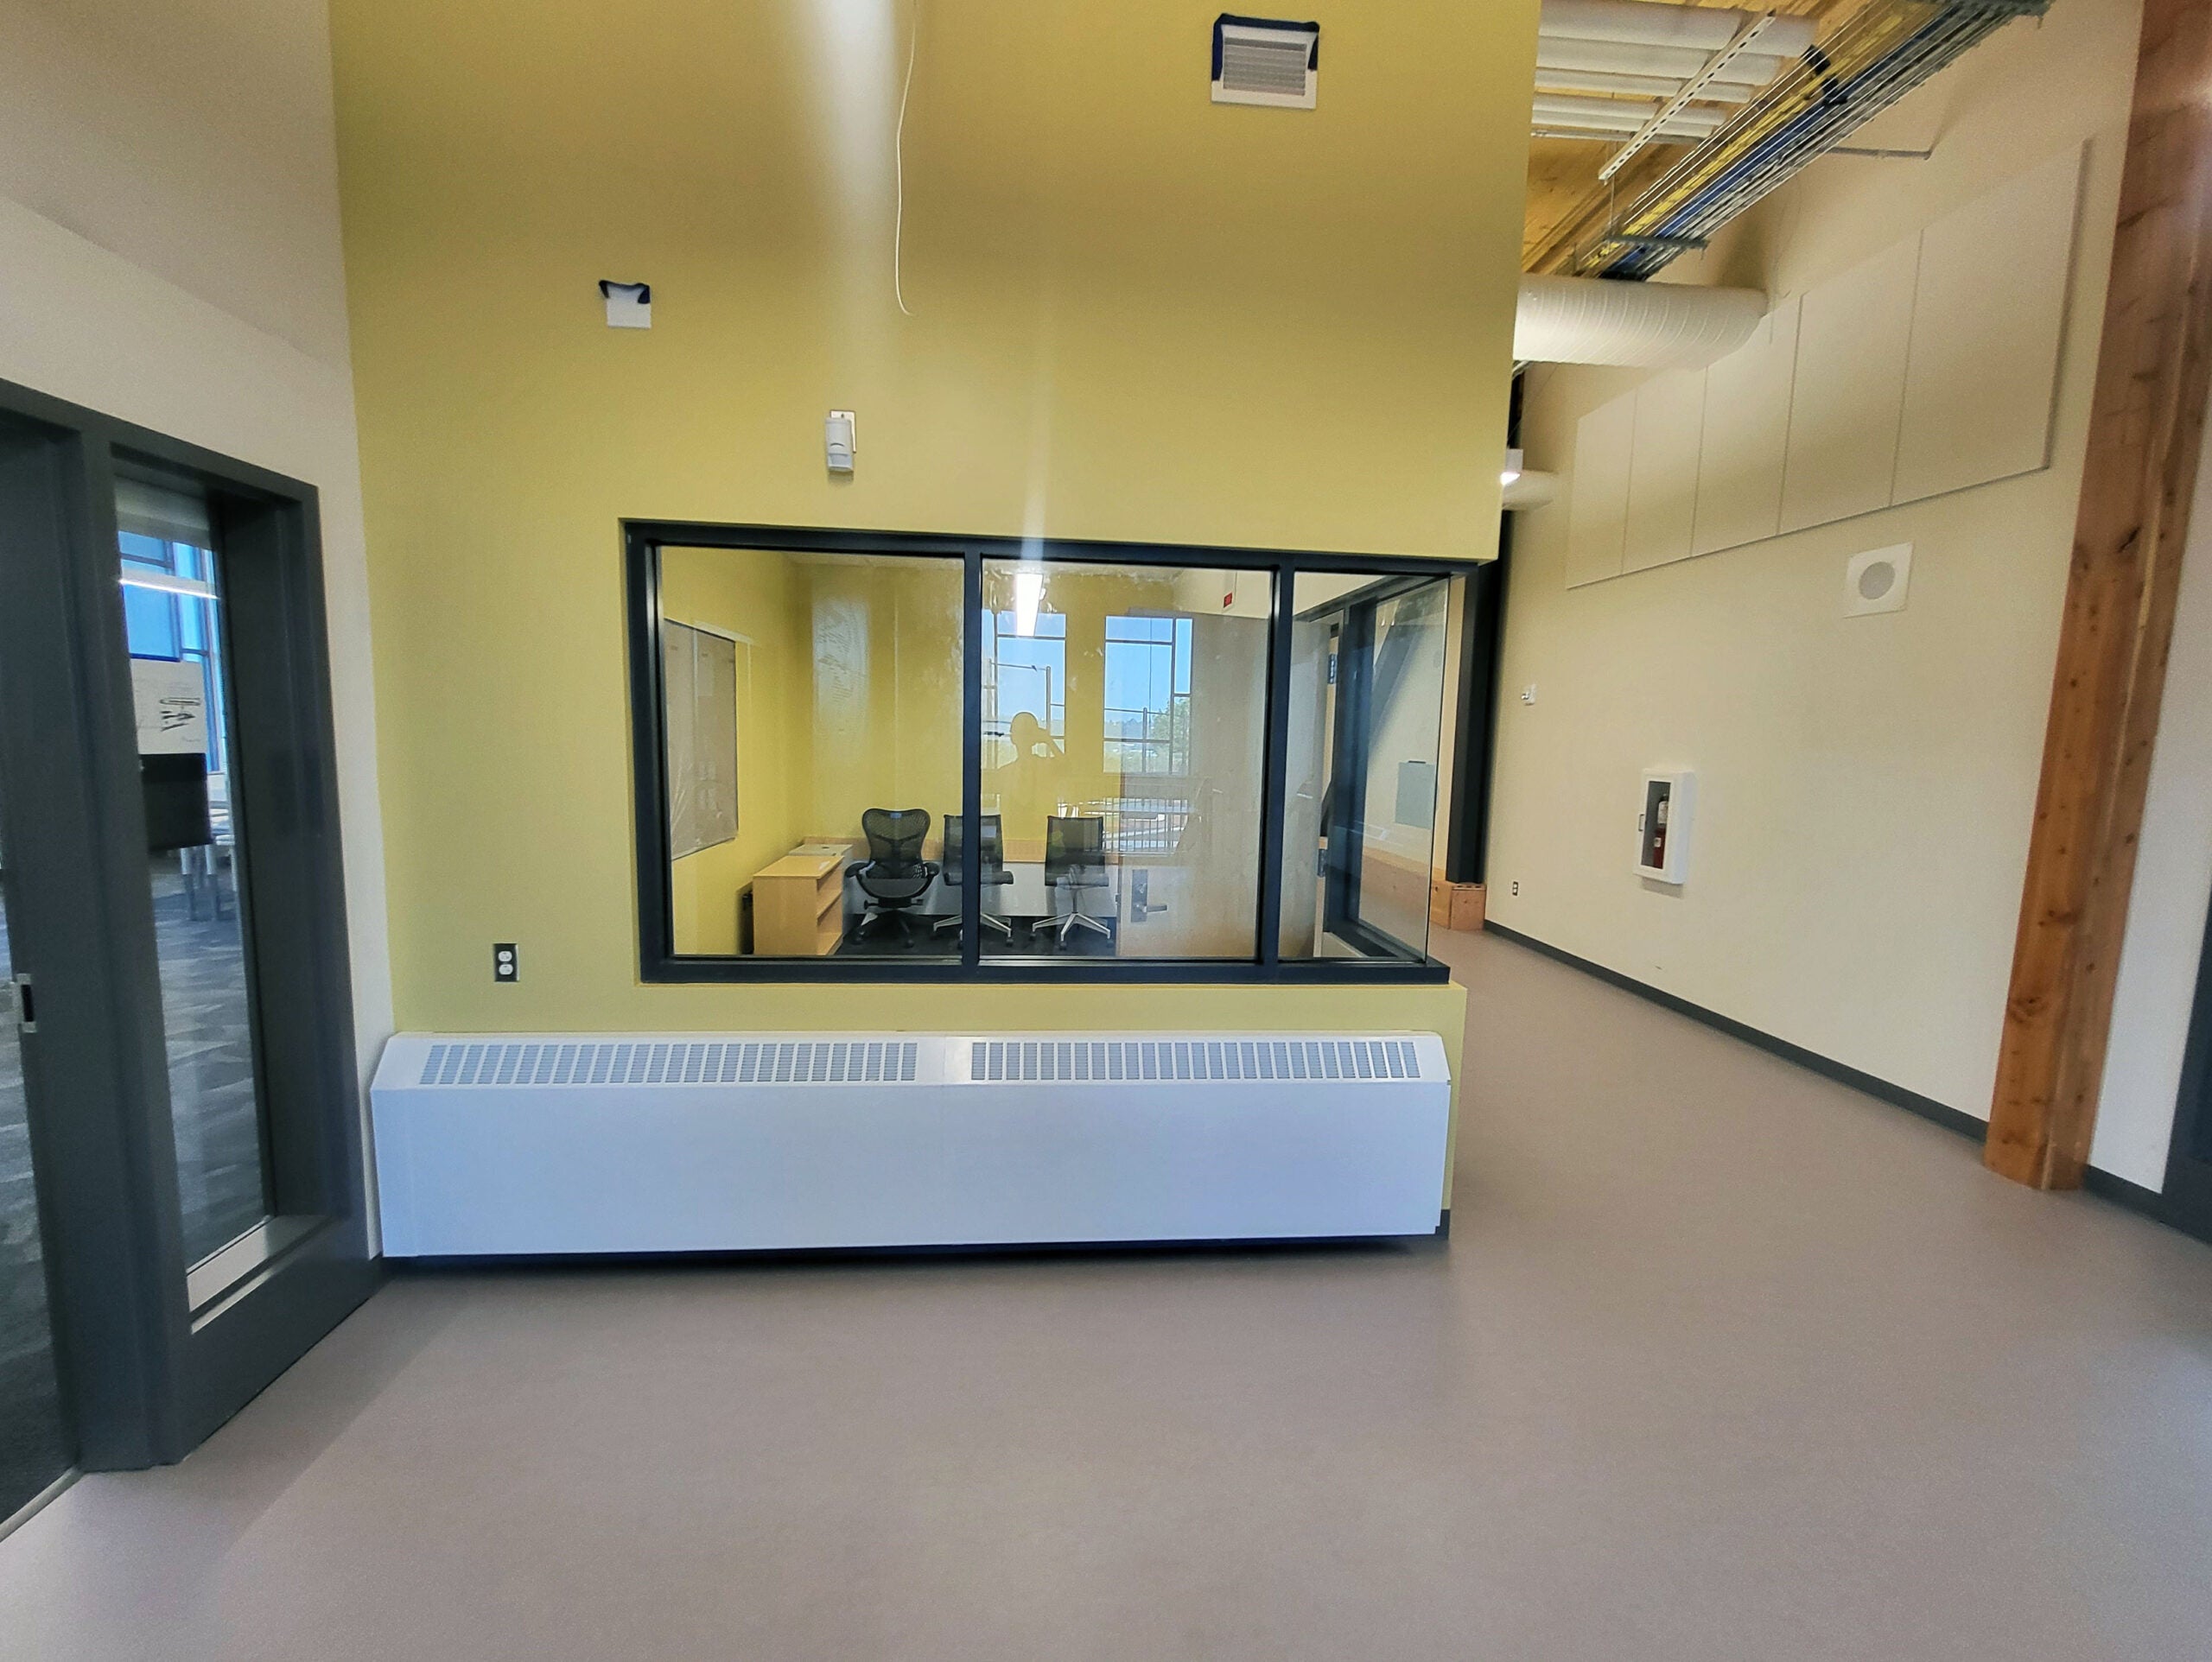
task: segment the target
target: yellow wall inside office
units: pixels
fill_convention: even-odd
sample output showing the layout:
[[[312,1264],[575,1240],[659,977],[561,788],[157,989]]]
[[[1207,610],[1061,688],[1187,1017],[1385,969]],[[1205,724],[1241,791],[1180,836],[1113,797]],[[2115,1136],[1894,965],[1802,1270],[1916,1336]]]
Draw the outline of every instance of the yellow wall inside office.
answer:
[[[854,0],[664,0],[649,16],[582,0],[336,0],[332,15],[349,298],[369,530],[395,999],[401,1026],[452,1030],[1001,1025],[1434,1027],[1457,1044],[1460,995],[1450,989],[648,986],[638,979],[619,522],[626,516],[1485,556],[1495,550],[1535,0],[1429,0],[1323,12],[1327,69],[1314,112],[1213,106],[1205,95],[1209,7],[1140,0],[1111,14],[1112,46],[1016,0],[923,9],[904,146],[903,314],[893,299],[893,127],[912,9]],[[653,284],[651,331],[606,328],[595,283],[607,277]],[[832,405],[858,411],[858,473],[824,475],[821,420]],[[492,984],[486,943],[523,943],[521,983]]]
[[[671,874],[674,937],[680,952],[721,955],[738,948],[738,896],[759,869],[787,851],[803,833],[791,779],[796,762],[791,740],[794,708],[805,664],[791,567],[785,555],[672,548],[663,555],[661,599],[664,618],[705,626],[739,638],[737,683],[739,826],[736,838],[673,861]]]
[[[673,861],[671,874],[673,940],[680,955],[727,955],[739,949],[738,898],[760,868],[807,840],[861,841],[862,813],[869,807],[924,807],[937,822],[959,807],[961,681],[958,655],[962,574],[958,561],[828,560],[773,550],[669,547],[662,554],[662,616],[740,637],[737,701],[739,829],[736,838]]]

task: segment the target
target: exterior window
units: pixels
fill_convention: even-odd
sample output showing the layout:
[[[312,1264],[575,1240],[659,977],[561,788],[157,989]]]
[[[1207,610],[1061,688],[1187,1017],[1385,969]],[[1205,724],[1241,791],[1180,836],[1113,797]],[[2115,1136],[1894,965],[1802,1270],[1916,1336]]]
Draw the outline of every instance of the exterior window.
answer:
[[[1256,604],[1236,613],[1192,615],[1218,585],[1214,574],[1174,567],[986,559],[982,574],[985,618],[1009,621],[1014,634],[998,633],[1000,657],[1027,643],[1063,666],[1058,730],[1017,713],[1001,740],[987,720],[982,788],[983,814],[997,818],[1012,882],[1000,885],[985,952],[1108,960],[1250,960],[1255,953],[1262,837],[1269,611]]]
[[[1183,776],[1189,773],[1192,621],[1188,616],[1117,616],[1108,618],[1105,635],[1106,718],[1109,763],[1128,773]]]
[[[1066,618],[1039,611],[1034,604],[1027,610],[988,611],[983,613],[985,644],[982,721],[987,765],[1001,764],[1013,758],[1015,730],[1024,716],[1055,741],[1065,738]]]

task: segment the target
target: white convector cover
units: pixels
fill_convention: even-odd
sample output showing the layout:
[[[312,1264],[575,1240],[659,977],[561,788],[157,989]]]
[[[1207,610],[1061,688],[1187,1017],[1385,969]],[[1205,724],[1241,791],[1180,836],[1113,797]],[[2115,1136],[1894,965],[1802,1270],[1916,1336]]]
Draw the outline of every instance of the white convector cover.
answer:
[[[1436,1230],[1444,1183],[1451,1082],[1441,1041],[1433,1034],[1050,1033],[963,1036],[907,1034],[394,1037],[385,1049],[371,1092],[384,1248],[393,1258],[1410,1235]]]

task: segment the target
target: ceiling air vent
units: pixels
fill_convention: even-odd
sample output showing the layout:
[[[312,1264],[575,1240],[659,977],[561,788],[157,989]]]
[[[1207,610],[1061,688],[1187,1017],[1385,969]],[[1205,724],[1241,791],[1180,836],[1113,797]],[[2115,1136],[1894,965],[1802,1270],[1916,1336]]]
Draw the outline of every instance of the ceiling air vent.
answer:
[[[1307,109],[1315,108],[1319,24],[1222,14],[1213,26],[1211,96],[1214,102]]]

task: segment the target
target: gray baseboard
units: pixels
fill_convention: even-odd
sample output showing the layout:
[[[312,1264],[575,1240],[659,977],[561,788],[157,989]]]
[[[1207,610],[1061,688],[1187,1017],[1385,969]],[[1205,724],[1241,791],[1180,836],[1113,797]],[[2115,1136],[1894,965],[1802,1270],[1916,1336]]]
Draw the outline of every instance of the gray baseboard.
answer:
[[[1754,1028],[1618,972],[1487,919],[1484,929],[1798,1065],[1908,1111],[1980,1145],[1986,1137],[1986,1122],[1970,1114]],[[2092,1166],[2085,1170],[2082,1186],[2085,1191],[2152,1220],[2195,1234],[2158,1193]]]
[[[1606,967],[1486,919],[1486,930],[1804,1068],[1898,1107],[1978,1143],[1984,1139],[1986,1123],[1970,1114],[1731,1018]]]

